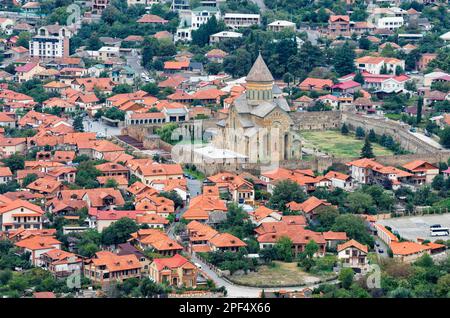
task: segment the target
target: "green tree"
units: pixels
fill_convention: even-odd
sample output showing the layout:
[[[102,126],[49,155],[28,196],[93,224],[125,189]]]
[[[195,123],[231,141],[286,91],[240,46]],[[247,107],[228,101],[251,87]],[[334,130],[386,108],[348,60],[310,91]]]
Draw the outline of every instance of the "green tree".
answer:
[[[446,148],[450,148],[450,126],[446,126],[439,134],[440,138],[440,143]]]
[[[117,244],[124,243],[130,238],[130,234],[136,232],[139,228],[135,221],[129,218],[125,217],[120,219],[109,226],[103,230],[101,234],[102,234],[101,238],[102,244],[107,245],[113,245]]]
[[[133,88],[130,85],[126,84],[120,84],[113,87],[112,92],[114,94],[125,94],[133,92]]]
[[[156,83],[148,83],[141,87],[141,89],[145,91],[151,95],[155,96],[159,93],[159,89]]]
[[[361,84],[362,86],[364,83],[364,78],[361,73],[362,72],[357,72],[355,75],[353,80],[356,82]]]
[[[272,196],[269,200],[268,205],[270,208],[281,211],[286,211],[287,209],[286,204],[292,201],[298,202],[302,202],[306,199],[306,195],[302,188],[301,188],[299,184],[291,180],[283,180],[276,185],[273,192]]]
[[[38,175],[34,173],[30,173],[32,174],[27,174],[24,178],[22,182],[22,186],[25,187],[29,185],[31,183],[38,179]]]
[[[8,157],[1,160],[5,165],[5,166],[9,167],[12,172],[14,173],[15,171],[24,169],[25,163],[25,157],[22,155],[18,153],[14,153],[16,154],[13,154]]]
[[[339,232],[346,232],[348,237],[351,239],[354,239],[361,243],[366,245],[373,246],[373,240],[371,236],[367,233],[366,227],[363,220],[359,216],[350,214],[344,214],[337,217],[334,225],[332,226],[331,230]]]
[[[349,131],[348,126],[344,123],[341,127],[341,133],[344,135],[348,135]]]
[[[108,108],[104,115],[106,117],[113,120],[118,120],[123,121],[125,118],[125,112],[115,107],[112,107]]]
[[[117,181],[116,180],[111,178],[112,179],[108,179],[105,183],[105,185],[104,183],[105,188],[112,188],[117,189],[119,185]]]
[[[74,129],[78,132],[82,132],[84,131],[83,120],[82,116],[77,116],[74,118],[73,125]]]
[[[319,246],[314,240],[310,240],[305,246],[305,248],[304,252],[309,259],[313,258],[314,254],[316,254],[319,250]]]
[[[372,146],[368,138],[365,138],[365,141],[363,147],[362,146],[360,157],[363,158],[374,158],[375,156],[372,149]]]
[[[370,129],[368,136],[369,141],[372,142],[377,142],[377,137],[373,129]]]
[[[90,242],[83,244],[78,246],[78,254],[84,257],[90,258],[94,256],[100,249],[98,245],[94,243]]]
[[[352,192],[354,193],[350,193],[347,197],[346,204],[351,212],[357,214],[366,213],[369,208],[373,205],[373,201],[372,197],[368,194],[360,192]]]
[[[101,172],[95,168],[94,163],[93,161],[84,161],[79,164],[76,174],[75,183],[79,186],[85,188],[97,188],[99,185],[97,180],[95,179],[99,176],[101,176]]]
[[[168,192],[164,191],[161,192],[160,195],[161,196],[173,201],[175,205],[175,209],[177,209],[179,207],[183,206],[183,200],[181,196],[174,190]]]
[[[422,119],[422,115],[423,101],[423,97],[420,96],[417,103],[417,112],[416,123],[419,125]]]
[[[225,28],[225,26],[223,22],[218,22],[215,16],[213,15],[208,21],[208,22],[202,25],[196,30],[192,32],[192,44],[200,46],[203,46],[209,43],[209,39],[210,35],[223,31]]]
[[[278,259],[282,260],[286,262],[292,262],[293,257],[292,248],[292,240],[288,237],[280,237],[277,241],[274,247],[278,257]]]
[[[343,268],[340,270],[339,277],[339,281],[341,282],[342,288],[347,289],[349,289],[353,282],[354,277],[354,273],[353,269],[349,268]]]
[[[173,144],[179,141],[180,140],[172,140],[172,134],[174,131],[178,126],[177,124],[173,123],[168,123],[157,129],[156,130],[155,132],[160,136],[162,140],[168,143]]]
[[[334,50],[334,57],[332,62],[337,74],[340,76],[345,76],[343,75],[349,74],[355,71],[356,67],[355,68],[354,60],[356,56],[354,50],[347,41],[341,46]]]
[[[329,231],[335,222],[335,221],[339,214],[337,209],[335,207],[331,206],[322,206],[317,209],[317,213],[316,220],[320,225],[320,231]]]
[[[361,139],[363,139],[365,136],[365,132],[363,128],[361,127],[357,127],[355,131],[356,138]]]

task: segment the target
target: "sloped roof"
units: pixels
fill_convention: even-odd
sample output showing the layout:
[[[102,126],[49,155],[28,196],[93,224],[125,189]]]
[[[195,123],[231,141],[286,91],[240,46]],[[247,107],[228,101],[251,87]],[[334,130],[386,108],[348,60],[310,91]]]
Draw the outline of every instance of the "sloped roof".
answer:
[[[271,73],[263,59],[261,55],[262,54],[259,54],[248,74],[246,78],[246,81],[261,82],[272,82],[275,80],[274,79]]]

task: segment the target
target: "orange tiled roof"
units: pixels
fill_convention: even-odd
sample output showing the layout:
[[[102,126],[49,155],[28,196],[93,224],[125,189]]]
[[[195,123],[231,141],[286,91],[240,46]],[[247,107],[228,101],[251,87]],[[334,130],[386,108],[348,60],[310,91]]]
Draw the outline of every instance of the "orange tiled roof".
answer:
[[[33,236],[33,237],[22,240],[15,243],[16,246],[30,250],[31,250],[54,249],[57,245],[61,244],[61,242],[54,238],[49,236]]]
[[[423,252],[431,249],[431,247],[414,242],[393,242],[389,245],[394,255],[409,255]]]
[[[210,244],[219,248],[234,247],[243,247],[247,246],[247,244],[243,242],[243,241],[229,233],[219,233],[211,239],[209,240]]]
[[[110,272],[138,269],[142,268],[142,265],[134,254],[121,255],[117,255],[111,252],[107,251],[100,251],[95,254],[94,258],[88,260],[88,263],[92,263],[96,266],[106,266],[107,270]]]
[[[166,268],[173,270],[180,268],[187,269],[196,269],[195,265],[191,263],[184,257],[178,254],[175,255],[169,258],[155,258],[153,261],[157,268],[159,272],[160,271]]]
[[[368,253],[368,248],[367,246],[360,243],[353,239],[350,240],[342,244],[340,244],[337,246],[337,250],[338,252],[348,248],[351,247],[355,247],[360,250],[366,253]]]

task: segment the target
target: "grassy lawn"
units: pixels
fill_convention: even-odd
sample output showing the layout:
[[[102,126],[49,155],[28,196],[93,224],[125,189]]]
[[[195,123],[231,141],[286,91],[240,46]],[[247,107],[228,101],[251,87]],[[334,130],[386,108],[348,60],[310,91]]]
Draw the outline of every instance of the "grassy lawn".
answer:
[[[301,136],[307,141],[307,145],[312,145],[324,152],[337,157],[359,157],[362,148],[365,140],[359,140],[350,134],[346,136],[341,134],[340,131],[333,131],[329,130],[327,131],[306,131],[301,133]],[[375,156],[392,155],[393,153],[389,150],[376,143],[372,143],[372,146]]]
[[[401,114],[385,114],[385,117],[390,118],[388,119],[399,121],[401,118]]]
[[[268,266],[264,265],[259,267],[257,272],[252,272],[245,275],[232,275],[229,279],[239,284],[255,286],[272,286],[274,287],[279,286],[300,285],[312,283],[319,281],[322,277],[314,276],[304,272],[301,268],[298,267],[296,262],[288,263],[275,261],[273,266]]]
[[[195,170],[195,171],[191,169],[183,168],[184,172],[194,177],[198,180],[203,181],[206,177],[201,171]]]

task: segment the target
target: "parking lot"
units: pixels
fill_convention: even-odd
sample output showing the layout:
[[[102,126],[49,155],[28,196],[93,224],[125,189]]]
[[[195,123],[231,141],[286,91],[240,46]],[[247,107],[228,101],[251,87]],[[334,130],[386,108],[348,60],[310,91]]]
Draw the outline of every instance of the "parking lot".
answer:
[[[395,218],[382,220],[378,221],[382,225],[391,227],[392,231],[397,231],[403,238],[415,241],[417,238],[421,238],[432,241],[439,239],[447,240],[450,239],[450,236],[430,237],[430,225],[439,224],[443,227],[450,228],[450,214],[443,214],[441,215],[433,215],[415,216]]]

